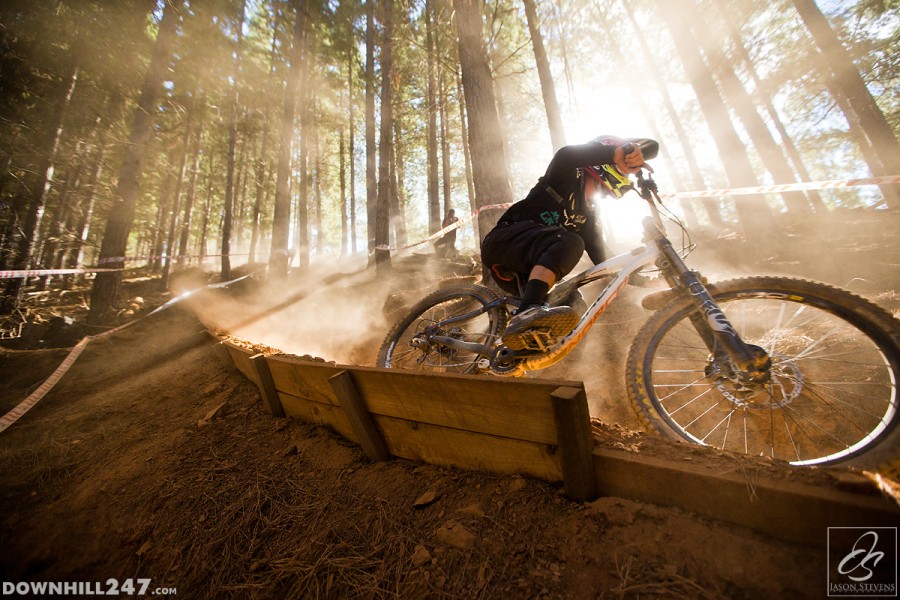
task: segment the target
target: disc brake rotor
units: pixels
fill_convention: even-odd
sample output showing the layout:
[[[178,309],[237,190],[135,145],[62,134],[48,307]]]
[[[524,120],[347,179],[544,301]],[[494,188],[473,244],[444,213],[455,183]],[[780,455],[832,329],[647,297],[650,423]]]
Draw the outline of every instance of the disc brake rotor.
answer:
[[[742,408],[759,409],[779,408],[788,405],[801,394],[804,388],[802,371],[795,363],[787,361],[785,356],[772,355],[771,378],[768,383],[756,383],[743,381],[729,365],[710,356],[705,369],[706,377],[714,381],[715,386],[725,399]]]

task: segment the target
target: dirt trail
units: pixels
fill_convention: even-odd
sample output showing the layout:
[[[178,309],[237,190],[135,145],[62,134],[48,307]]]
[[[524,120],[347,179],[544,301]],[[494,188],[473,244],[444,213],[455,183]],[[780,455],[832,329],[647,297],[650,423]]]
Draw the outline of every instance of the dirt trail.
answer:
[[[827,574],[825,549],[784,543],[677,509],[608,497],[583,505],[566,500],[560,487],[529,479],[458,471],[398,459],[371,464],[357,447],[326,430],[287,419],[273,419],[263,409],[255,386],[220,365],[196,316],[175,307],[109,337],[94,340],[59,385],[25,417],[0,436],[0,568],[4,581],[101,581],[139,577],[152,579],[152,587],[173,587],[184,598],[387,597],[506,598],[728,598],[823,597]],[[10,409],[56,368],[66,351],[1,349],[0,354],[0,411]],[[681,448],[628,430],[625,404],[611,380],[588,381],[593,400],[624,427],[607,427],[605,443],[637,450],[677,454]],[[585,360],[620,360],[624,351],[602,328]],[[876,282],[883,303],[896,310],[897,270],[889,270],[889,279]],[[344,355],[325,358],[365,363],[371,349],[343,346]],[[334,283],[341,294],[359,293],[361,279]],[[639,315],[625,308],[612,316],[631,328]],[[576,377],[583,366],[575,361],[550,377]],[[299,303],[299,313],[281,312],[285,324],[309,312]],[[312,335],[293,335],[301,352],[305,341],[320,341]],[[895,244],[876,256],[896,261]],[[239,317],[239,302],[220,314]]]

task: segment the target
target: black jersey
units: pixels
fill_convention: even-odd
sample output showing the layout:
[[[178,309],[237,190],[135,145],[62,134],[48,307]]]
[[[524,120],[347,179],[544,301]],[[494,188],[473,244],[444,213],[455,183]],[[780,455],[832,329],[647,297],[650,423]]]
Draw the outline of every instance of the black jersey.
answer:
[[[589,143],[580,145],[569,145],[558,150],[549,165],[545,174],[524,199],[516,203],[500,217],[499,223],[509,223],[528,221],[553,226],[559,226],[576,233],[584,240],[587,253],[595,264],[604,261],[604,255],[598,221],[590,199],[585,199],[583,175],[579,177],[579,169],[587,165],[613,164],[613,156],[616,146]]]

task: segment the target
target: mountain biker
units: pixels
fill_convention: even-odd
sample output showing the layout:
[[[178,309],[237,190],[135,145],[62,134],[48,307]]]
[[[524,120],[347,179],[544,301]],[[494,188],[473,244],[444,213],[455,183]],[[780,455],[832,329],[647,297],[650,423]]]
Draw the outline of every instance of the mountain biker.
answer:
[[[456,250],[455,245],[457,234],[457,229],[453,229],[445,234],[434,243],[435,252],[439,258],[454,258],[459,254]],[[459,221],[459,218],[455,216],[455,209],[449,209],[442,223],[442,228],[445,228]]]
[[[659,145],[653,140],[630,140],[601,136],[585,144],[564,146],[557,151],[544,174],[524,199],[516,203],[501,216],[496,227],[485,236],[481,246],[482,261],[491,271],[493,278],[501,289],[514,295],[521,295],[521,305],[507,327],[502,341],[509,349],[520,350],[527,345],[528,331],[548,327],[554,339],[573,330],[580,316],[569,306],[550,307],[544,302],[551,288],[575,267],[585,250],[595,265],[605,260],[601,230],[591,200],[598,191],[618,198],[631,187],[627,174],[639,172],[645,159],[654,159]],[[634,149],[626,155],[626,146],[629,142]],[[525,281],[523,290],[519,289],[519,280]]]

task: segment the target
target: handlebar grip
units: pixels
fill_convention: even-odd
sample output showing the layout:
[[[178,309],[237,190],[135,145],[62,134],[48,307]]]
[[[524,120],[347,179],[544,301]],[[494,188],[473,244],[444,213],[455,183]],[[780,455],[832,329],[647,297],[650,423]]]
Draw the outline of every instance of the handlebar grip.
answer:
[[[629,141],[622,146],[624,155],[626,155],[630,154],[634,152],[635,148],[633,143]]]

